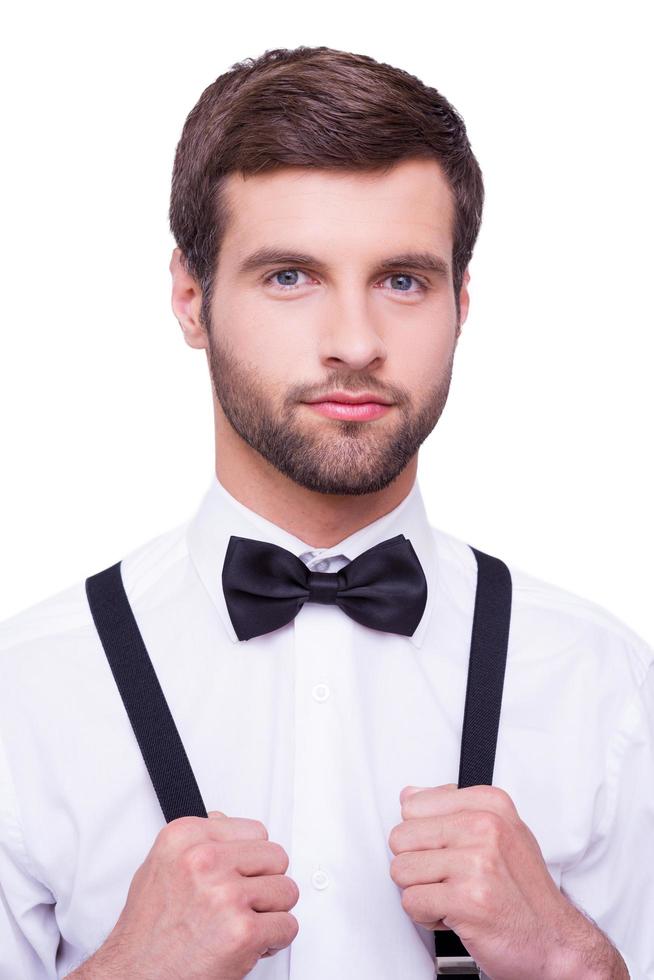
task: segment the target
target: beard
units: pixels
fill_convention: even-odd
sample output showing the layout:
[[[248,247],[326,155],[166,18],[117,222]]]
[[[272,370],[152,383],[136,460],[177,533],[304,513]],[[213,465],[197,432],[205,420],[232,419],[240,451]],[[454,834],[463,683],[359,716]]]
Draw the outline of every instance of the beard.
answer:
[[[326,494],[363,495],[382,491],[403,471],[437,423],[445,406],[451,382],[454,350],[438,383],[430,390],[425,403],[416,409],[406,389],[390,385],[381,390],[377,378],[361,374],[331,373],[319,391],[339,389],[354,394],[358,391],[370,391],[395,404],[381,419],[367,422],[331,419],[319,416],[303,422],[301,415],[312,410],[297,404],[315,397],[306,385],[290,386],[280,407],[276,407],[269,391],[262,383],[257,370],[239,361],[232,348],[215,339],[210,324],[205,324],[208,337],[208,356],[211,378],[216,397],[227,420],[243,440],[281,473],[306,489]]]

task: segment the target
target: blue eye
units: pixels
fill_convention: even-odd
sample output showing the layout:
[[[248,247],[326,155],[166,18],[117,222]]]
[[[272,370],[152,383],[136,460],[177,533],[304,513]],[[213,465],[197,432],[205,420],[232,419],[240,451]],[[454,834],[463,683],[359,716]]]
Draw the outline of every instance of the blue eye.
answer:
[[[422,288],[420,283],[415,277],[408,274],[402,273],[394,274],[386,278],[397,280],[403,280],[405,283],[410,280],[414,282],[419,288]],[[405,292],[410,291],[408,286],[403,286],[397,291],[401,291]]]
[[[297,281],[297,275],[303,271],[300,269],[278,269],[277,272],[271,272],[264,280],[265,283],[271,283],[273,279],[277,279],[278,276],[282,276],[286,278],[286,282],[277,282],[273,284],[279,287],[282,292],[290,292],[291,289],[295,289],[302,284]],[[291,277],[291,282],[287,281],[289,276]],[[292,281],[294,275],[296,281]]]
[[[298,285],[297,277],[300,270],[294,269],[288,269],[286,270],[281,270],[273,273],[268,277],[266,281],[280,277],[285,277],[285,281],[275,283],[285,289],[292,288]],[[292,277],[295,276],[295,280],[289,281],[288,276]]]

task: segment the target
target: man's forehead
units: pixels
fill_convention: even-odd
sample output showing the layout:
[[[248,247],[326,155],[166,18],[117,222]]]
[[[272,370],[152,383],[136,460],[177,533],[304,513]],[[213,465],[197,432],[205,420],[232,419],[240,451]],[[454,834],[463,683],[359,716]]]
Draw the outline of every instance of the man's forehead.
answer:
[[[381,235],[391,251],[435,247],[446,252],[451,244],[454,208],[453,194],[436,160],[409,160],[395,165],[386,173],[331,170],[305,167],[284,167],[254,175],[228,174],[223,187],[223,201],[230,215],[226,235],[241,254],[281,236],[283,242],[293,241],[306,252],[315,252],[318,240],[350,240],[355,249],[358,237],[362,242]]]

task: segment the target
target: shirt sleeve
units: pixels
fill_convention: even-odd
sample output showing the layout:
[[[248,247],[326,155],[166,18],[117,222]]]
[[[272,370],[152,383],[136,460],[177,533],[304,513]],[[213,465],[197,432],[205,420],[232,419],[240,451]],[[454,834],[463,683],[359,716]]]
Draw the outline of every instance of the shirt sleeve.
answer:
[[[54,912],[55,900],[50,890],[40,881],[25,849],[18,814],[15,789],[3,741],[0,737],[0,980],[57,980],[56,958],[60,935]]]
[[[562,869],[561,889],[608,937],[621,954],[629,970],[631,980],[654,980],[654,774],[654,668],[652,652],[648,650],[650,662],[642,682],[630,698],[617,722],[606,759],[605,803],[601,822],[590,846],[582,858],[573,866]]]

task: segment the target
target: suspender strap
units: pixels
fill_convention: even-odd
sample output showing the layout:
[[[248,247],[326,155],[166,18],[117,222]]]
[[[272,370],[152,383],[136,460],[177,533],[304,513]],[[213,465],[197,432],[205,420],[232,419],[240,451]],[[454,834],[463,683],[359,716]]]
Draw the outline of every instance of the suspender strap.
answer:
[[[86,592],[95,624],[164,815],[167,822],[186,815],[207,817],[207,813],[194,775],[177,729],[141,635],[124,588],[119,561],[118,563],[86,579]]]
[[[477,562],[478,572],[465,702],[458,783],[459,788],[492,783],[507,653],[512,601],[512,582],[509,568],[499,559],[472,548]],[[434,931],[437,957],[470,957],[468,952],[454,931]],[[461,973],[461,969],[452,968],[452,972]]]
[[[465,705],[458,784],[459,788],[492,783],[507,654],[512,600],[512,583],[509,569],[501,560],[472,548],[478,563],[478,578],[473,623]]]

